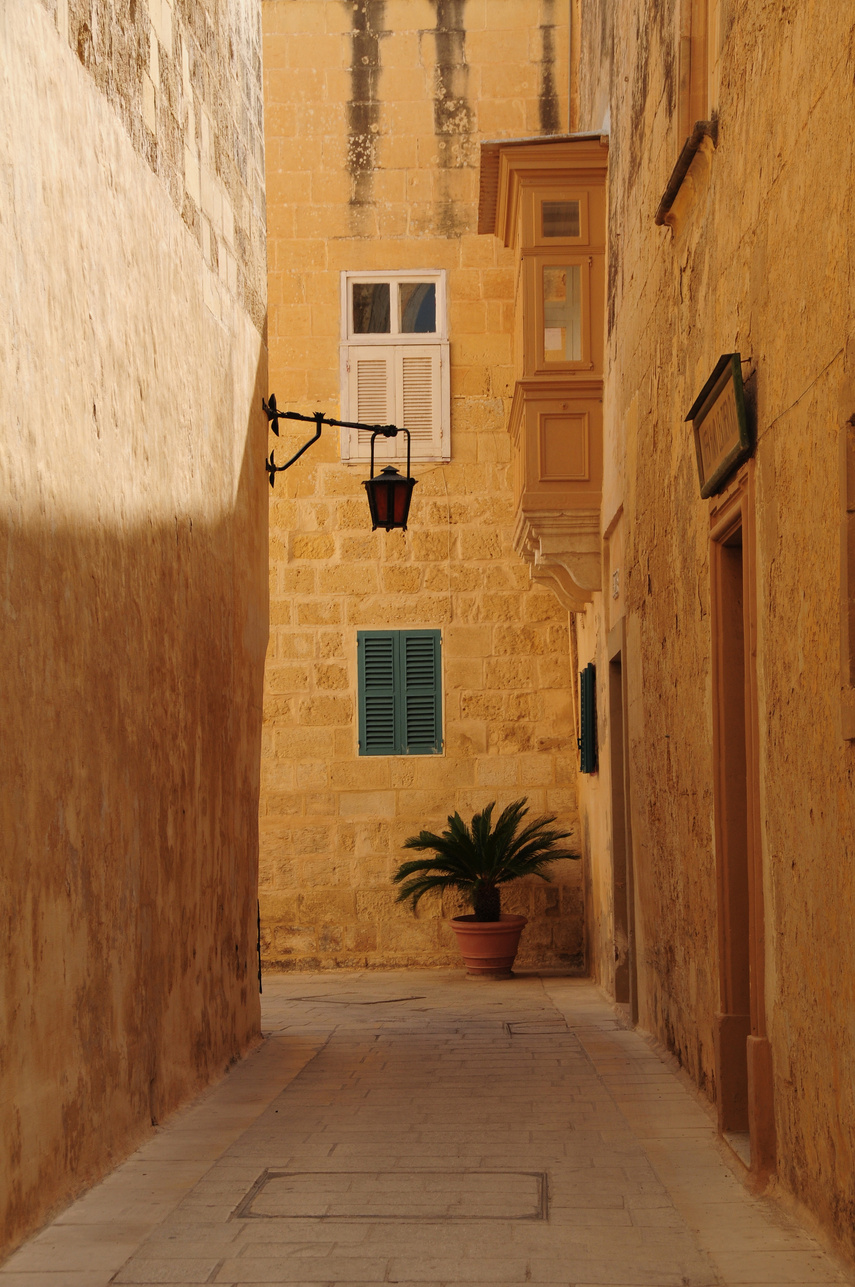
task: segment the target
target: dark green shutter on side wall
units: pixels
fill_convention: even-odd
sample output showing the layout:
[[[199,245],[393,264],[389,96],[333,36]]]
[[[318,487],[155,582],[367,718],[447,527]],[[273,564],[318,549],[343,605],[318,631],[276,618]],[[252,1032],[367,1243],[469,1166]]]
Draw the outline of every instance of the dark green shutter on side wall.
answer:
[[[408,631],[359,631],[357,637],[358,673],[359,755],[438,754],[442,749],[441,722],[441,665],[440,632],[433,630]]]
[[[578,741],[580,756],[580,772],[585,773],[594,773],[597,769],[596,718],[596,673],[594,664],[590,662],[580,674],[580,735]]]

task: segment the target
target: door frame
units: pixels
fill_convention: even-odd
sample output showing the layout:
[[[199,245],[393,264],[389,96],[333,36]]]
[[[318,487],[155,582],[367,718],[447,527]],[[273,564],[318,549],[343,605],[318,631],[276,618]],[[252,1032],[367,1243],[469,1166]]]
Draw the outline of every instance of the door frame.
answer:
[[[638,1023],[638,999],[635,918],[635,896],[630,797],[630,779],[628,745],[628,700],[625,617],[621,617],[609,632],[607,646],[608,663],[607,694],[608,704],[611,788],[610,793],[612,861],[612,899],[613,933],[615,941],[615,1000],[628,1005],[632,1024]],[[619,926],[626,938],[625,970],[618,971],[617,933],[619,925],[618,906],[624,910]]]
[[[761,1177],[774,1173],[776,1156],[771,1047],[767,1033],[765,995],[765,925],[760,794],[759,713],[757,666],[757,588],[754,460],[744,465],[728,488],[710,505],[710,568],[715,846],[718,912],[719,1008],[715,1023],[717,1103],[720,1131],[748,1129],[751,1145],[751,1171]],[[727,703],[728,640],[724,637],[726,581],[725,550],[732,548],[737,534],[741,534],[745,773],[744,859],[747,879],[748,1016],[731,1013],[734,981],[732,973],[734,935],[739,933],[730,896],[731,830],[743,824],[730,814],[727,754],[729,709]]]

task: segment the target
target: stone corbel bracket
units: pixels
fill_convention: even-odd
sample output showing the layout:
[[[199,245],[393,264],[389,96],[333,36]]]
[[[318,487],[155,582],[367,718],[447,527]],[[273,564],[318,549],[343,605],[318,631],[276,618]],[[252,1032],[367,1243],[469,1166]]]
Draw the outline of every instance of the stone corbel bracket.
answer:
[[[518,514],[513,541],[515,551],[528,562],[532,579],[547,584],[567,611],[580,612],[591,602],[594,591],[601,589],[602,575],[600,516],[598,509],[578,510],[569,511],[553,510],[524,511]]]

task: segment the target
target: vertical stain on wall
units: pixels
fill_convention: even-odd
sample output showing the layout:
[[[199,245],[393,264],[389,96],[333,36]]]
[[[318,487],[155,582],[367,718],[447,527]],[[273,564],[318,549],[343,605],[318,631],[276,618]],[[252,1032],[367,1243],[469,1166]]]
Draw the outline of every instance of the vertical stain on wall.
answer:
[[[378,136],[380,129],[379,79],[380,75],[380,39],[385,33],[385,0],[347,0],[347,6],[351,11],[352,32],[351,43],[351,97],[347,104],[348,139],[347,144],[347,168],[352,178],[350,205],[365,205],[371,202]]]
[[[672,118],[676,110],[676,47],[674,37],[673,26],[663,6],[658,13],[658,29],[665,102],[667,115]]]
[[[468,101],[468,66],[465,53],[465,0],[434,0],[436,15],[435,29],[436,55],[433,92],[434,106],[434,129],[439,142],[439,163],[444,168],[464,167],[472,163],[469,144],[474,125],[474,113]]]
[[[609,224],[608,244],[609,250],[607,261],[607,336],[611,338],[616,318],[616,306],[619,280],[620,252],[620,236],[617,230],[616,221],[610,219]]]
[[[466,54],[465,0],[432,0],[435,11],[434,37],[435,59],[432,74],[432,92],[434,111],[434,132],[437,142],[437,160],[440,174],[435,209],[435,227],[440,234],[450,237],[459,235],[468,230],[468,218],[459,201],[459,189],[453,182],[452,171],[476,166],[478,162],[473,136],[475,128],[475,114],[469,100],[469,69]]]
[[[539,126],[541,134],[557,134],[560,130],[559,104],[556,80],[555,24],[554,19],[554,0],[544,0],[543,11],[543,21],[540,26],[541,46],[540,74],[538,104],[539,112]]]

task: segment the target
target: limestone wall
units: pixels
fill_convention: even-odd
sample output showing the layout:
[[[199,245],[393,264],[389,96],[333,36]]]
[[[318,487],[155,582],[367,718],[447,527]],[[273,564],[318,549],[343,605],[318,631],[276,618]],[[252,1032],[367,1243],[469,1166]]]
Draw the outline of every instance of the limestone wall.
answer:
[[[0,862],[0,1139],[0,1247],[9,1248],[126,1154],[184,1099],[227,1068],[258,1036],[256,929],[257,814],[262,666],[267,634],[263,391],[265,387],[262,143],[247,114],[258,97],[259,49],[251,5],[220,6],[214,28],[201,4],[65,5],[10,0],[0,8],[0,521],[2,558]]]
[[[623,505],[625,614],[630,656],[630,740],[640,1022],[668,1044],[711,1098],[716,1095],[713,1025],[719,1007],[716,876],[714,841],[709,533],[711,504],[700,499],[694,444],[684,417],[721,353],[740,351],[756,434],[757,667],[761,835],[765,913],[765,1004],[772,1051],[779,1180],[805,1202],[852,1253],[855,1197],[851,1128],[855,1113],[850,1069],[855,1058],[852,919],[855,749],[841,734],[841,439],[853,410],[851,257],[854,145],[838,128],[839,103],[850,96],[855,32],[851,10],[836,3],[722,6],[712,56],[718,82],[712,104],[719,114],[719,147],[704,146],[679,196],[673,230],[654,226],[653,216],[681,144],[676,125],[678,6],[625,3],[583,5],[579,126],[596,128],[602,121],[603,50],[611,57],[610,320],[606,418],[611,497],[602,518],[606,529]],[[609,874],[607,775],[584,801],[585,831],[604,837],[592,856],[607,914]],[[579,628],[580,663],[594,658],[603,677],[610,604],[599,603]],[[608,914],[595,926],[593,955],[600,978],[609,981],[610,927]],[[603,716],[600,729],[606,756],[610,731]]]
[[[424,827],[442,827],[452,809],[470,814],[495,798],[501,805],[527,794],[534,812],[552,811],[575,833],[575,742],[567,615],[548,591],[532,588],[526,567],[513,552],[507,421],[512,384],[513,260],[493,238],[476,236],[479,140],[567,128],[567,5],[539,0],[480,3],[272,0],[264,6],[271,368],[270,385],[283,409],[339,411],[340,273],[345,270],[445,269],[449,296],[452,414],[450,463],[413,464],[417,483],[408,533],[372,534],[362,481],[368,468],[339,463],[337,434],[329,429],[293,470],[277,478],[271,506],[271,642],[267,662],[260,871],[264,958],[273,968],[452,964],[459,960],[446,920],[455,907],[424,901],[417,917],[395,905],[390,876],[402,858],[401,840]],[[410,626],[442,630],[445,750],[441,756],[360,757],[357,752],[357,629]],[[526,885],[508,897],[504,907],[529,914],[520,962],[575,967],[582,963],[580,864],[564,864],[553,885]],[[312,434],[304,425],[275,447],[279,462]]]

